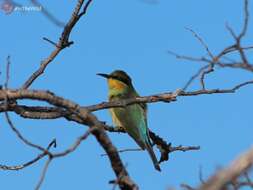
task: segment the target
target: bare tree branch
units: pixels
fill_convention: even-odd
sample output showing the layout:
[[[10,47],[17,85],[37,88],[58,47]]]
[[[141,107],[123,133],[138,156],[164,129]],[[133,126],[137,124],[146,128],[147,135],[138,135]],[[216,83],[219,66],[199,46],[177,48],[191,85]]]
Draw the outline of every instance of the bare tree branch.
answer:
[[[219,190],[223,189],[226,185],[234,179],[238,177],[243,173],[245,172],[252,166],[253,162],[253,148],[250,149],[250,150],[240,156],[229,165],[228,167],[217,172],[206,181],[207,182],[196,189],[201,190]]]
[[[8,89],[10,64],[10,57],[7,58],[6,80],[4,85],[4,89],[0,88],[0,113],[4,111],[7,122],[18,138],[28,145],[42,151],[39,155],[30,161],[20,165],[12,166],[0,165],[0,169],[5,170],[19,170],[27,167],[37,162],[46,156],[49,156],[44,166],[38,183],[35,189],[38,190],[41,186],[46,175],[49,165],[54,158],[65,156],[76,150],[80,145],[90,134],[94,135],[96,139],[104,150],[110,161],[111,166],[116,176],[116,180],[110,181],[114,183],[113,190],[118,184],[121,189],[135,190],[139,188],[130,177],[125,166],[122,162],[119,153],[129,151],[137,151],[140,149],[131,149],[117,150],[107,135],[105,130],[112,132],[125,132],[124,129],[113,128],[98,120],[92,112],[115,107],[124,107],[138,103],[170,102],[177,101],[178,97],[185,96],[194,96],[212,94],[234,93],[241,88],[248,85],[253,84],[253,80],[246,81],[235,85],[231,88],[227,89],[207,89],[205,83],[205,76],[214,71],[217,67],[222,68],[237,68],[253,72],[253,65],[249,61],[246,51],[253,49],[253,46],[242,46],[242,40],[246,35],[248,29],[249,19],[248,0],[244,0],[244,23],[241,31],[238,36],[228,24],[227,29],[235,40],[234,44],[224,48],[223,50],[216,54],[212,52],[201,36],[191,29],[187,28],[201,44],[207,53],[207,55],[198,58],[189,56],[180,55],[173,52],[168,52],[180,59],[197,62],[206,63],[200,70],[190,78],[182,90],[177,90],[174,92],[168,92],[118,101],[106,102],[89,106],[81,106],[69,100],[55,95],[49,91],[27,90],[38,77],[41,76],[47,67],[63,49],[73,44],[69,39],[72,30],[81,17],[86,14],[92,0],[87,0],[87,3],[83,0],[78,0],[71,17],[65,26],[60,38],[57,43],[45,37],[43,39],[56,47],[47,58],[43,60],[37,71],[33,73],[23,85],[21,89],[12,90]],[[46,149],[29,141],[20,133],[11,120],[8,111],[12,111],[24,118],[37,119],[49,119],[64,118],[71,121],[74,121],[82,125],[86,125],[90,128],[76,139],[68,148],[61,152],[52,153],[49,149],[57,141],[52,141]],[[252,166],[253,160],[253,150],[251,150],[240,157],[228,167],[216,173],[205,182],[201,180],[202,184],[197,188],[200,190],[220,190],[229,185],[236,190],[244,186],[253,187],[252,180],[245,174],[243,180],[237,179]],[[148,131],[153,142],[161,152],[160,162],[168,160],[170,152],[179,151],[199,150],[200,146],[184,146],[180,145],[174,147],[163,139],[151,131]],[[37,100],[49,103],[51,106],[32,106],[20,105],[17,101],[22,99]],[[190,84],[199,77],[201,89],[194,91],[186,91]],[[237,53],[241,56],[239,61],[235,61],[226,57],[232,53]],[[53,22],[60,24],[45,8],[43,13]],[[196,189],[186,184],[182,184],[183,188],[190,190]],[[30,0],[36,5],[42,6],[39,2],[35,0]]]
[[[20,165],[10,166],[4,165],[0,165],[0,169],[5,170],[20,170],[25,168],[35,163],[41,159],[45,156],[48,155],[47,152],[43,152],[33,159],[25,163]],[[48,151],[52,146],[56,147],[56,139],[53,139],[49,144],[47,148]]]
[[[76,115],[76,117],[80,119],[79,122],[90,127],[97,127],[97,130],[93,131],[92,133],[108,155],[113,169],[116,175],[117,176],[122,175],[122,171],[124,173],[124,177],[122,177],[121,185],[120,186],[122,189],[127,188],[132,189],[136,189],[137,185],[132,181],[127,172],[120,158],[116,148],[112,143],[105,132],[103,123],[98,120],[95,116],[89,112],[89,110],[82,108],[77,104],[61,97],[56,96],[52,93],[48,91],[41,91],[19,90],[13,90],[15,91],[7,90],[0,90],[0,100],[2,102],[7,94],[9,100],[26,99],[45,101],[52,105],[66,109],[71,113]]]
[[[177,96],[192,96],[212,94],[233,93],[243,87],[247,85],[253,84],[253,81],[247,81],[234,86],[229,89],[216,89],[204,90],[190,91],[186,92],[179,90],[174,91],[176,92],[170,92],[135,98],[131,99],[127,99],[119,101],[107,102],[103,102],[99,104],[88,106],[84,106],[80,108],[84,108],[90,112],[106,109],[114,107],[125,107],[125,106],[137,103],[145,103],[164,102],[168,103],[169,102],[176,101]],[[21,116],[26,118],[37,119],[53,119],[61,117],[65,117],[69,119],[71,118],[71,113],[63,108],[59,107],[62,104],[59,101],[59,105],[57,103],[55,106],[57,107],[50,107],[32,106],[30,107],[22,105],[18,105],[14,103],[8,105],[8,111],[13,111]],[[0,92],[0,101],[4,101],[7,93],[9,100],[28,99],[44,100],[50,97],[52,98],[51,101],[55,101],[53,99],[54,94],[48,91],[20,90],[5,90],[1,89]],[[0,112],[6,111],[4,104],[0,104]],[[57,99],[62,101],[62,98]],[[67,104],[69,102],[63,102]],[[78,118],[75,119],[77,122]],[[54,106],[54,102],[52,103]]]
[[[84,9],[84,10],[79,14],[81,8],[84,2],[84,0],[78,0],[78,2],[71,17],[66,25],[58,42],[55,49],[45,60],[43,60],[38,70],[31,75],[27,81],[23,84],[22,89],[27,89],[34,81],[35,80],[44,72],[49,63],[51,63],[54,59],[61,51],[62,50],[69,46],[73,44],[73,42],[71,41],[69,41],[69,37],[72,30],[75,25],[81,17],[81,16],[85,15],[89,5],[90,5],[92,1],[90,0],[85,4]]]
[[[210,50],[208,46],[200,36],[196,32],[191,29],[187,28],[186,29],[193,33],[194,37],[199,41],[206,51],[208,55],[211,58],[207,58],[206,56],[199,57],[195,57],[183,55],[180,55],[171,51],[169,51],[169,53],[179,59],[196,62],[201,62],[209,64],[207,65],[209,66],[206,65],[200,68],[198,72],[190,78],[183,89],[185,90],[199,75],[200,77],[200,84],[203,90],[206,88],[205,85],[205,76],[210,73],[214,71],[215,66],[222,68],[228,67],[233,68],[238,68],[253,72],[253,64],[250,64],[245,53],[246,50],[252,50],[253,46],[251,46],[243,47],[241,44],[242,38],[245,37],[248,27],[249,23],[249,19],[248,0],[244,0],[244,21],[243,25],[242,30],[238,36],[235,33],[231,27],[227,24],[226,23],[226,27],[234,39],[235,40],[235,44],[233,44],[225,48],[215,56],[214,55]],[[240,56],[242,61],[238,62],[233,61],[230,63],[225,63],[221,61],[228,58],[224,56],[226,55],[233,52],[237,52]]]

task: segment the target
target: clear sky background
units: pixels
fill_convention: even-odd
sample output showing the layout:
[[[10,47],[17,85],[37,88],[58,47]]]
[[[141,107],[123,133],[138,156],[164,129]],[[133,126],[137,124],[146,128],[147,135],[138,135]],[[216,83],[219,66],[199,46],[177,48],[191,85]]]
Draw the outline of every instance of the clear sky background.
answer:
[[[36,81],[31,88],[49,90],[58,95],[74,101],[82,105],[91,105],[107,100],[107,83],[95,74],[99,72],[108,73],[116,69],[123,69],[132,77],[136,88],[141,95],[148,95],[175,90],[182,87],[193,74],[203,65],[179,60],[168,54],[167,50],[172,50],[181,54],[200,56],[207,54],[199,43],[185,27],[190,27],[200,34],[213,52],[217,53],[227,46],[233,44],[233,39],[224,27],[227,21],[238,33],[243,22],[243,0],[187,0],[161,1],[130,0],[126,1],[110,0],[94,0],[86,16],[82,18],[73,31],[70,39],[76,42],[70,48],[66,48],[49,66],[43,76]],[[208,95],[189,97],[179,97],[178,101],[167,104],[163,103],[149,104],[148,122],[149,128],[174,145],[200,145],[202,150],[190,152],[178,152],[170,154],[170,160],[161,164],[162,173],[155,171],[147,152],[128,152],[120,155],[132,177],[141,189],[150,189],[164,190],[169,187],[179,187],[180,183],[186,183],[195,186],[199,183],[199,168],[201,167],[205,178],[214,172],[219,166],[225,166],[239,154],[249,148],[252,144],[252,86],[248,86],[233,94]],[[53,49],[52,45],[42,40],[43,36],[57,42],[62,30],[53,24],[39,12],[34,11],[26,12],[14,12],[8,15],[0,11],[0,72],[0,83],[3,84],[5,77],[6,56],[11,55],[11,71],[10,88],[19,88],[24,82],[39,66],[42,59],[46,58]],[[103,150],[91,135],[76,151],[65,157],[54,160],[51,164],[41,189],[45,190],[54,189],[111,189],[108,181],[116,178],[106,157],[101,157]],[[45,146],[55,137],[58,145],[55,151],[63,150],[75,141],[87,128],[61,119],[49,121],[27,120],[11,114],[12,120],[24,136],[35,143]],[[14,165],[23,163],[35,157],[39,152],[22,144],[8,126],[2,113],[0,117],[0,164]],[[20,171],[0,171],[0,189],[34,189],[38,181],[46,158],[32,166]],[[252,78],[252,74],[245,71],[228,69],[219,69],[209,75],[206,82],[207,88],[228,88]],[[76,1],[52,1],[42,1],[46,7],[61,21],[66,22],[69,18],[75,5]],[[129,136],[123,134],[109,134],[114,144],[119,149],[138,147]],[[110,116],[107,110],[95,112],[100,120],[112,123]],[[253,29],[251,20],[245,44],[253,44]],[[200,89],[199,85],[196,81],[189,90]],[[28,1],[18,1],[21,5],[32,6]],[[24,102],[33,105],[42,105],[37,102]],[[253,7],[252,1],[249,7]]]

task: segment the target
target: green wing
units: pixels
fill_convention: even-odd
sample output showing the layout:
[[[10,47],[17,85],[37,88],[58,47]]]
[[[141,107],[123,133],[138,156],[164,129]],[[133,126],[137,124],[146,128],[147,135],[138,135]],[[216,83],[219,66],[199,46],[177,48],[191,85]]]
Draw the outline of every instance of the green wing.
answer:
[[[139,103],[139,104],[143,111],[145,120],[146,128],[146,134],[148,138],[147,139],[149,144],[151,145],[151,143],[150,139],[148,126],[147,119],[147,114],[148,108],[146,103]],[[140,96],[135,90],[135,93],[136,97],[140,97]]]
[[[145,103],[138,103],[141,107],[143,111],[145,118],[145,122],[147,127],[147,113],[148,109],[147,108],[147,104]],[[140,96],[135,90],[135,95],[136,97],[140,97]]]

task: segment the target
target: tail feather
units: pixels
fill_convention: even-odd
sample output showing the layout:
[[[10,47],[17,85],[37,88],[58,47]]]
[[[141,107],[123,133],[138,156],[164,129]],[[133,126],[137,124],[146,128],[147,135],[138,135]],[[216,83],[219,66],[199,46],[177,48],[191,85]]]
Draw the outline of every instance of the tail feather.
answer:
[[[148,143],[146,143],[146,148],[152,160],[154,166],[156,170],[161,171],[158,161],[152,148],[150,144]]]

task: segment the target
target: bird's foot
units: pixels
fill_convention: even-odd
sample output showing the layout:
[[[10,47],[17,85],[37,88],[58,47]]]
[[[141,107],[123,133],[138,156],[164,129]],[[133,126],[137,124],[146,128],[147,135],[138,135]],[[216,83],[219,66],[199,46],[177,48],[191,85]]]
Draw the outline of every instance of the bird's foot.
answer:
[[[121,126],[116,126],[114,127],[115,131],[121,132],[125,132],[125,129]]]

